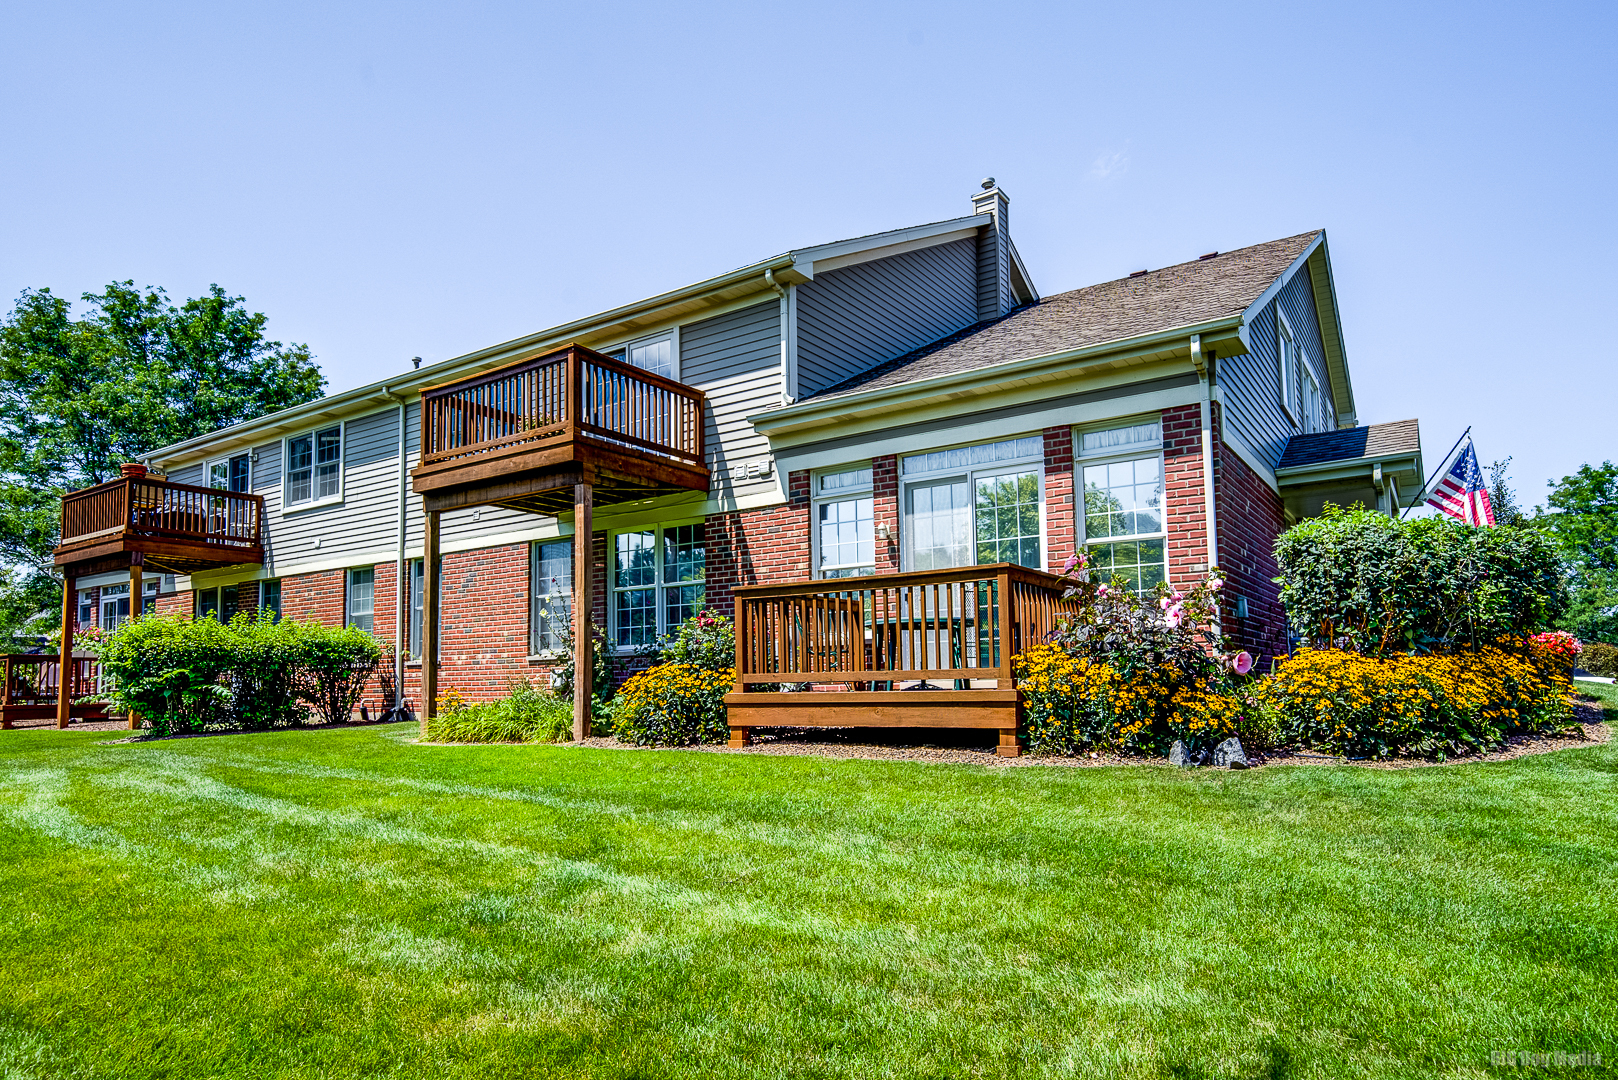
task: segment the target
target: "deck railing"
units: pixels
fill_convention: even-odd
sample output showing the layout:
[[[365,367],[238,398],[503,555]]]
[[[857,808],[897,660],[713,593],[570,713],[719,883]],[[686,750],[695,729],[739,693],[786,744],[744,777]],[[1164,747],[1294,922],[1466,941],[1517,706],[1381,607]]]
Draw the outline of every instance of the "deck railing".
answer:
[[[427,466],[486,455],[501,455],[553,443],[574,442],[580,435],[690,465],[703,464],[703,392],[585,349],[575,347],[468,379],[424,390],[421,403],[421,465]]]
[[[1012,657],[1054,632],[1060,615],[1078,610],[1076,601],[1062,599],[1063,580],[1053,575],[1007,563],[951,569],[737,588],[736,592],[736,692],[761,684],[844,683],[858,689],[968,688],[973,681],[993,681],[1000,690],[1013,687]]]
[[[263,496],[173,483],[142,477],[125,477],[63,496],[61,515],[61,546],[65,548],[124,537],[182,541],[199,541],[215,547],[248,549],[260,546],[263,515]]]

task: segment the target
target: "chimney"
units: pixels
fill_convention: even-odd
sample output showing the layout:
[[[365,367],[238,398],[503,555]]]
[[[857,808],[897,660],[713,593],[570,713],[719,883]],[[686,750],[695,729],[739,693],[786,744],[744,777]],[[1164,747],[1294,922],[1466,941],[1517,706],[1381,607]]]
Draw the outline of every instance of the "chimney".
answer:
[[[1008,198],[990,176],[981,183],[981,191],[972,197],[975,214],[988,216],[991,224],[981,232],[978,240],[977,261],[978,321],[998,318],[1014,306],[1011,283]]]

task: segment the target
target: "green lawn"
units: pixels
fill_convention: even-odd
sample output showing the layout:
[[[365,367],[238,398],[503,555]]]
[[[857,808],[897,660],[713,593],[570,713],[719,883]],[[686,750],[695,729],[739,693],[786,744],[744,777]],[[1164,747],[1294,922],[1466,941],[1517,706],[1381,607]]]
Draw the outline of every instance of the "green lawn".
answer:
[[[1493,764],[1387,771],[1319,766],[1185,774],[1165,767],[1000,769],[806,758],[522,747],[419,748],[408,725],[111,745],[107,734],[11,731],[0,742],[0,1077],[526,1077],[1485,1076],[1534,1072],[1490,1066],[1490,1051],[1599,1052],[1608,1066],[1561,1072],[1605,1076],[1618,1055],[1618,749],[1605,745]]]

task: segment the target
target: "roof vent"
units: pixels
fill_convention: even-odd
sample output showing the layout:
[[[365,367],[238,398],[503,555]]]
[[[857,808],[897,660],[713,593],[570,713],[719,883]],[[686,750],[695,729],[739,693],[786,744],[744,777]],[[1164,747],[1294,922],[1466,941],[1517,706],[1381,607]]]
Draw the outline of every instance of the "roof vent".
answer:
[[[1211,259],[1217,256],[1219,253],[1217,250],[1212,252],[1199,256],[1199,261]]]
[[[1144,269],[1139,271],[1133,272],[1128,276],[1131,278],[1136,278],[1144,276],[1151,271]]]
[[[419,369],[422,363],[422,357],[417,356],[412,358],[413,368]]]

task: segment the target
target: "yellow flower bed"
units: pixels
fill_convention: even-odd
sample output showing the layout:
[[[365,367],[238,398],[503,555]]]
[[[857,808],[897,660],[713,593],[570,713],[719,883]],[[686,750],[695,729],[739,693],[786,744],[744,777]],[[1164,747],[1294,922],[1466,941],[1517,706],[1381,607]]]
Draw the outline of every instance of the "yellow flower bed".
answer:
[[[1164,668],[1128,679],[1110,665],[1068,655],[1060,646],[1048,643],[1034,646],[1012,660],[1024,698],[1026,731],[1032,749],[1069,754],[1092,747],[1146,747],[1173,703],[1175,672]]]
[[[734,685],[733,669],[714,670],[679,663],[659,664],[628,679],[613,698],[613,732],[620,738],[643,745],[684,745],[723,741],[729,736],[723,697]]]

